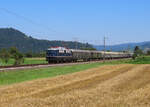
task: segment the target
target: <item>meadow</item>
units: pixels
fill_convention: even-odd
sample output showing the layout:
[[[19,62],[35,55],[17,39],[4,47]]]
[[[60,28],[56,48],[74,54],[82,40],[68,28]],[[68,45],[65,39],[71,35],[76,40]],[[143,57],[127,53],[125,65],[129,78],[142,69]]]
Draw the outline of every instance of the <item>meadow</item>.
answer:
[[[21,64],[43,64],[47,63],[47,62],[45,58],[25,58],[24,61],[25,62]],[[7,64],[5,63],[1,60],[0,61],[0,66],[7,66],[15,64],[14,63],[14,59],[10,59]]]
[[[20,82],[36,79],[42,78],[53,77],[58,75],[62,75],[70,73],[78,72],[84,70],[96,67],[102,65],[101,63],[94,63],[90,64],[85,64],[77,65],[67,66],[53,67],[33,69],[27,69],[21,70],[9,71],[0,72],[0,85],[6,85]]]
[[[32,80],[42,78],[54,77],[55,76],[67,74],[81,71],[86,70],[92,68],[99,67],[97,66],[109,65],[126,64],[150,64],[150,58],[149,56],[145,56],[143,59],[142,57],[135,59],[137,60],[127,59],[117,60],[103,63],[103,62],[87,64],[75,65],[68,66],[54,67],[43,68],[33,69],[16,70],[12,71],[0,72],[0,85],[6,85],[15,83],[19,83],[20,82]],[[25,63],[27,64],[36,63],[42,63],[42,62],[46,63],[43,58],[29,59],[31,58],[27,59]]]
[[[134,64],[150,64],[150,56],[144,56],[144,58],[142,57],[137,58],[134,60],[130,59],[126,60],[126,59],[115,61],[113,61],[109,62],[110,65],[111,63],[114,64],[121,64],[125,63]],[[24,63],[22,63],[22,65],[29,64],[47,64],[48,63],[44,57],[42,58],[26,58],[24,59]],[[14,64],[14,59],[10,59],[7,64],[5,63],[0,59],[0,66],[9,66]],[[109,63],[108,62],[106,63],[107,64]]]

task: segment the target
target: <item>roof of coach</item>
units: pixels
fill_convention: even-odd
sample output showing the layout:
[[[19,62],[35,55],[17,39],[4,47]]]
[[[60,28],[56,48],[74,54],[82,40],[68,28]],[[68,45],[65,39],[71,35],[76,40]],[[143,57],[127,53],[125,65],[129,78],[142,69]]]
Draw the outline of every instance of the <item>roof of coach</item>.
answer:
[[[65,50],[74,52],[78,52],[91,53],[99,53],[104,54],[104,51],[88,50],[84,50],[74,49],[68,49],[64,47],[52,47],[47,49],[48,50],[61,50],[61,51]],[[105,54],[111,54],[115,55],[122,54],[131,54],[132,55],[134,53],[130,53],[118,52],[109,52],[105,51]]]
[[[110,54],[123,54],[123,52],[107,52],[101,51],[101,53]]]
[[[132,54],[130,53],[118,52],[105,52],[105,54],[111,54],[115,55],[122,54]],[[104,54],[104,51],[99,51],[103,54]]]
[[[72,52],[88,52],[88,53],[92,51],[89,50],[81,50],[75,49],[71,49]]]

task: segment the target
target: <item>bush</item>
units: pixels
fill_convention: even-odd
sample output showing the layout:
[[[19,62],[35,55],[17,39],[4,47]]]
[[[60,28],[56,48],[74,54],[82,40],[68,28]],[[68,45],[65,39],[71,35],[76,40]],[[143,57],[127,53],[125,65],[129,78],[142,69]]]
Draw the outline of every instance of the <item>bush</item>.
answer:
[[[136,58],[136,57],[144,55],[143,54],[143,53],[141,49],[140,50],[139,46],[136,46],[134,50],[134,55],[133,53],[132,59],[135,60]]]
[[[10,58],[10,54],[6,49],[2,49],[0,52],[0,58],[3,62],[8,63],[8,62]]]
[[[19,65],[24,62],[24,58],[23,54],[19,52],[17,48],[13,47],[11,48],[10,49],[11,57],[15,59],[14,65]]]

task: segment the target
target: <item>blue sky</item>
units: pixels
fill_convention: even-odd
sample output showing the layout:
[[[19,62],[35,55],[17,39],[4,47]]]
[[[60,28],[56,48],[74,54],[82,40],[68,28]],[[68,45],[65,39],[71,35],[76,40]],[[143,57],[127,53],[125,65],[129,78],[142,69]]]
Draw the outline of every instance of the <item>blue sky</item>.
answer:
[[[106,36],[108,45],[113,44],[125,43],[130,42],[135,42],[150,41],[150,0],[1,0],[0,7],[0,27],[12,27],[22,31],[23,32],[36,38],[52,40],[74,40],[76,37],[78,41],[87,42],[95,44],[102,44],[103,37]]]

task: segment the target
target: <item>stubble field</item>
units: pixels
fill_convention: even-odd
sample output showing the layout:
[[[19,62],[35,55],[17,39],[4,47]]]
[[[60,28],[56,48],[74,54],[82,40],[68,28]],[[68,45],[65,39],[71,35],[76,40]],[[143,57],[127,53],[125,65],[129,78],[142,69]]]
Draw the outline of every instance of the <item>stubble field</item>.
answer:
[[[95,68],[90,69],[83,71],[65,75],[55,77],[51,78],[34,80],[32,81],[15,84],[7,86],[0,86],[0,107],[56,107],[125,107],[132,106],[130,107],[146,106],[144,107],[150,106],[150,65],[148,64],[139,65],[125,64],[118,65],[107,65]]]

